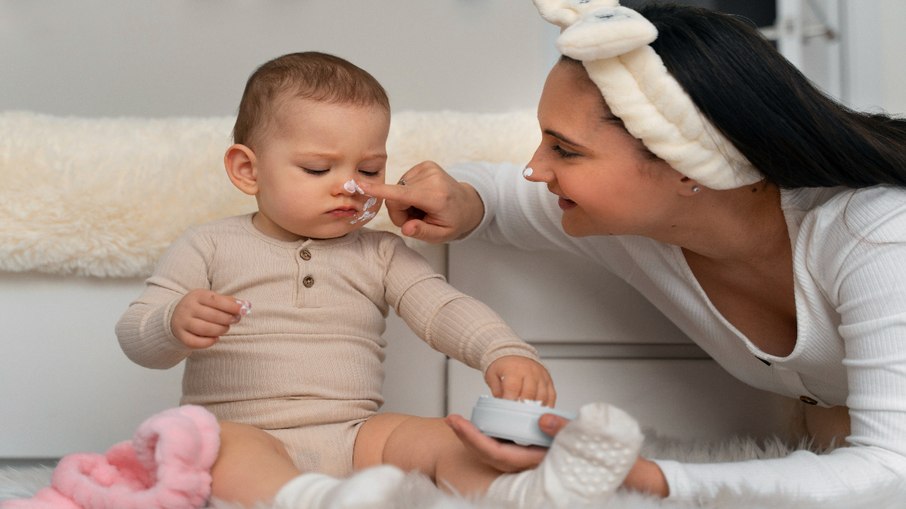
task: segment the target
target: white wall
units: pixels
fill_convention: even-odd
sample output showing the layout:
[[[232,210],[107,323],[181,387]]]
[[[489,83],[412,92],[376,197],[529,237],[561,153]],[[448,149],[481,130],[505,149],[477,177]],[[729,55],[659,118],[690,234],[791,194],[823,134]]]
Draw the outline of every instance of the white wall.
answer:
[[[879,67],[882,73],[879,81],[882,87],[881,92],[881,103],[888,111],[906,115],[906,65],[904,65],[904,53],[906,53],[906,32],[903,28],[903,23],[906,19],[906,3],[901,0],[884,0],[881,9],[882,13],[880,27],[881,40],[879,46],[882,55],[882,59]]]
[[[24,109],[63,115],[116,116],[233,115],[246,77],[261,62],[287,52],[311,49],[337,53],[368,69],[386,85],[396,110],[502,111],[534,107],[546,72],[556,56],[552,43],[557,30],[540,19],[529,0],[309,0],[292,2],[277,0],[166,1],[124,0],[40,0],[36,1],[0,0],[0,110]],[[839,0],[840,28],[843,39],[841,98],[855,108],[906,113],[906,66],[902,65],[906,36],[900,25],[906,17],[906,3],[899,0]],[[815,0],[820,5],[829,5],[828,0]]]
[[[906,68],[903,64],[903,56],[906,51],[906,35],[901,24],[906,18],[906,3],[901,0],[846,0],[842,7],[843,26],[841,30],[845,43],[842,59],[843,63],[844,100],[852,107],[859,110],[884,111],[902,115],[906,114]]]
[[[395,110],[427,110],[500,111],[534,107],[546,72],[555,57],[550,41],[557,30],[539,18],[531,2],[507,0],[278,0],[158,1],[136,0],[0,0],[0,110],[25,109],[57,114],[96,116],[101,115],[233,115],[247,76],[262,62],[284,53],[305,50],[320,50],[344,56],[374,74],[388,88]]]

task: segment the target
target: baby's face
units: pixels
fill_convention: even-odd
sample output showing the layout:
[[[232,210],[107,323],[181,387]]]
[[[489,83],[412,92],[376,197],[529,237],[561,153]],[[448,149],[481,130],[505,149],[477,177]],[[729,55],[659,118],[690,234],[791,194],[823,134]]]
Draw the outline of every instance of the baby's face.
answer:
[[[389,128],[389,113],[379,106],[361,106],[325,103],[304,99],[290,99],[281,105],[273,134],[260,143],[255,151],[258,188],[257,198],[259,211],[255,218],[256,226],[270,236],[287,240],[300,238],[333,238],[342,236],[364,225],[382,205],[379,199],[364,210],[369,197],[357,192],[349,182],[384,182],[386,158],[386,144]]]

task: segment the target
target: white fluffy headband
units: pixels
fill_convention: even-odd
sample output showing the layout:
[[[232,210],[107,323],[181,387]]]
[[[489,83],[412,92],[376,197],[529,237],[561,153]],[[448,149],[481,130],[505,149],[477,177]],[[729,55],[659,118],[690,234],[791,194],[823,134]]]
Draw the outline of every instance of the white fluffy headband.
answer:
[[[618,0],[533,0],[543,18],[562,29],[556,45],[562,54],[582,62],[592,80],[600,90],[611,111],[622,120],[627,130],[655,154],[681,173],[712,189],[731,189],[754,183],[764,178],[751,164],[702,114],[685,91],[667,70],[658,54],[649,45],[658,35],[655,26],[634,10],[620,6]]]

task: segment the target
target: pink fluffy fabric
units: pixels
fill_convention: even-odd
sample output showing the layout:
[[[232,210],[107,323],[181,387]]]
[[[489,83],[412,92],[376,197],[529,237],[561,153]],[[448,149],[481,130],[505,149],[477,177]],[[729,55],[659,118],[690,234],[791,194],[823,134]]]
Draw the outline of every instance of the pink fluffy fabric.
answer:
[[[164,411],[149,418],[140,425],[131,440],[115,444],[104,454],[81,453],[68,455],[61,459],[53,472],[50,487],[40,490],[33,498],[0,502],[1,509],[186,509],[203,507],[211,493],[211,468],[217,456],[220,443],[219,426],[215,417],[202,407],[187,405]]]

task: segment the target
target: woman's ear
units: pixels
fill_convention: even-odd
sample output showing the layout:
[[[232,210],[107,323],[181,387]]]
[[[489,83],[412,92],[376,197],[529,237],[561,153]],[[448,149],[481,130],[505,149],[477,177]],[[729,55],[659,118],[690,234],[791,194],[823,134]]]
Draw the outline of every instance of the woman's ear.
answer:
[[[224,163],[227,174],[233,184],[240,190],[249,195],[256,195],[258,190],[257,181],[257,177],[256,160],[254,152],[247,146],[240,144],[234,144],[227,149],[224,158]]]
[[[683,176],[680,180],[679,192],[681,196],[693,196],[700,193],[704,187],[693,179]]]

